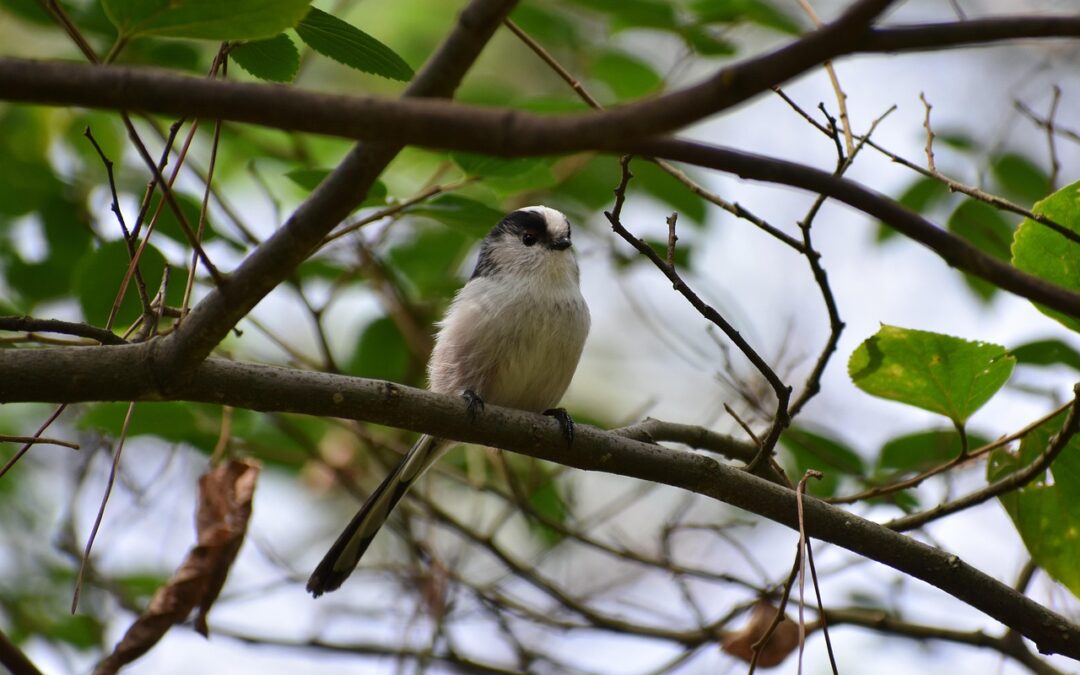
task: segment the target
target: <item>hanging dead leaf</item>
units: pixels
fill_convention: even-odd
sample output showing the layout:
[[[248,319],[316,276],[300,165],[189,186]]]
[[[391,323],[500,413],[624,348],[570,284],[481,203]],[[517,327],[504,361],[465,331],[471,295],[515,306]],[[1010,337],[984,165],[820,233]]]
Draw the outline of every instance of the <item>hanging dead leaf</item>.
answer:
[[[205,636],[209,633],[205,616],[218,596],[233,562],[242,544],[251,513],[253,493],[260,470],[259,463],[248,460],[234,460],[214,468],[200,477],[196,518],[197,542],[167,584],[159,588],[142,614],[129,628],[112,653],[97,665],[94,675],[110,675],[144,654],[158,642],[171,626],[184,621],[194,608],[199,607],[194,629]]]
[[[771,625],[778,611],[773,605],[766,601],[761,601],[752,609],[748,622],[739,630],[726,634],[721,641],[723,651],[749,664],[753,658],[753,645],[764,635]],[[785,615],[761,650],[757,663],[761,667],[774,667],[780,665],[799,645],[799,632],[798,625]]]

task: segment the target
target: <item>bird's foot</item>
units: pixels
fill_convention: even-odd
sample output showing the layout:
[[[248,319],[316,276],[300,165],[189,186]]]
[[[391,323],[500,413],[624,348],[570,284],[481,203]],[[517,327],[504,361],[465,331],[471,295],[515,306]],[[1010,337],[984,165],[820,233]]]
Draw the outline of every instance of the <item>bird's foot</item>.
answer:
[[[462,396],[465,400],[467,405],[467,411],[470,421],[475,420],[476,416],[484,410],[484,402],[482,398],[471,389],[467,389],[463,391]]]
[[[574,439],[574,433],[575,429],[573,420],[564,408],[553,408],[544,411],[543,415],[555,418],[559,425],[563,435],[567,442],[567,445],[571,445]]]

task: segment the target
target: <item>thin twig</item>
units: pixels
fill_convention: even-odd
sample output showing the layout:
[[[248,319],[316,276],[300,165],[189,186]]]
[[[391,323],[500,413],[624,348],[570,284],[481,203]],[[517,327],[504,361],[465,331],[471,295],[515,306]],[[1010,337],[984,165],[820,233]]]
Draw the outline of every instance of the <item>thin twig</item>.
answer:
[[[831,60],[827,60],[822,64],[827,73],[832,87],[836,95],[839,112],[839,116],[844,135],[846,153],[849,157],[854,151],[854,143],[851,125],[846,106],[847,96],[841,86],[833,64]],[[807,0],[798,0],[799,4],[814,24],[816,28],[820,28],[823,24],[810,4]]]
[[[106,487],[101,500],[98,511],[85,546],[76,579],[72,598],[71,613],[76,613],[84,576],[89,560],[91,551],[102,521],[105,509],[117,476],[119,463],[135,405],[133,400],[128,406],[112,461]]]
[[[1080,426],[1080,383],[1074,386],[1074,398],[1061,430],[1051,438],[1047,446],[1034,462],[983,488],[955,500],[941,504],[929,510],[895,519],[884,524],[888,528],[901,532],[920,527],[934,520],[961,511],[1022,487],[1044,473],[1058,456],[1068,445]]]
[[[77,450],[80,449],[80,445],[77,443],[60,439],[49,438],[37,436],[21,436],[0,434],[0,443],[23,443],[28,445],[41,444],[45,444],[61,446]]]
[[[29,450],[34,444],[30,442],[26,442],[0,469],[0,478],[2,478]],[[38,428],[35,432],[34,437],[39,437],[60,415],[66,409],[67,403],[58,406],[42,424]]]
[[[926,137],[925,152],[927,160],[927,167],[930,172],[937,173],[933,148],[933,144],[935,137],[931,124],[931,114],[932,106],[926,98],[923,92],[920,92],[919,99],[923,104],[925,111],[923,125],[926,132]]]

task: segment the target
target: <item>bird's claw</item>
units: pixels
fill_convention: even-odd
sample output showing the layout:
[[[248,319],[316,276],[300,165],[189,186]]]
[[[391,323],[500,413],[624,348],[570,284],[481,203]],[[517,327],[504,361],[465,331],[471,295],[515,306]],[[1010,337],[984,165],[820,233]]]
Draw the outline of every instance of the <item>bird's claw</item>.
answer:
[[[467,405],[467,411],[470,421],[475,420],[476,416],[484,410],[484,402],[482,398],[471,389],[467,389],[463,391],[462,396],[465,400]]]
[[[567,442],[567,445],[571,445],[574,439],[574,434],[575,428],[573,420],[567,411],[563,408],[554,408],[543,411],[543,415],[555,418],[559,425],[563,435]]]

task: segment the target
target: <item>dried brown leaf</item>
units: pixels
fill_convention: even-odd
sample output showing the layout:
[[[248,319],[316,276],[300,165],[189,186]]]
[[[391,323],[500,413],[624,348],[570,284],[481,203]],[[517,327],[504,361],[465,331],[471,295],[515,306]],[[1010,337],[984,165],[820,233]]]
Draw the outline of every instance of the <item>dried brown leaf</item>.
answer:
[[[194,608],[198,607],[194,628],[205,637],[208,633],[206,615],[218,596],[233,562],[242,544],[251,513],[253,493],[260,470],[260,464],[249,460],[234,460],[214,468],[200,477],[196,520],[197,542],[167,584],[159,588],[142,614],[129,628],[112,653],[96,666],[95,675],[110,675],[142,655],[155,645],[173,625],[183,622]]]
[[[720,642],[724,652],[748,663],[753,660],[753,645],[764,635],[771,625],[778,610],[770,602],[763,601],[754,606],[747,624],[739,630],[725,635]],[[757,663],[759,667],[774,667],[779,665],[798,647],[799,639],[798,625],[785,615],[761,650]]]

